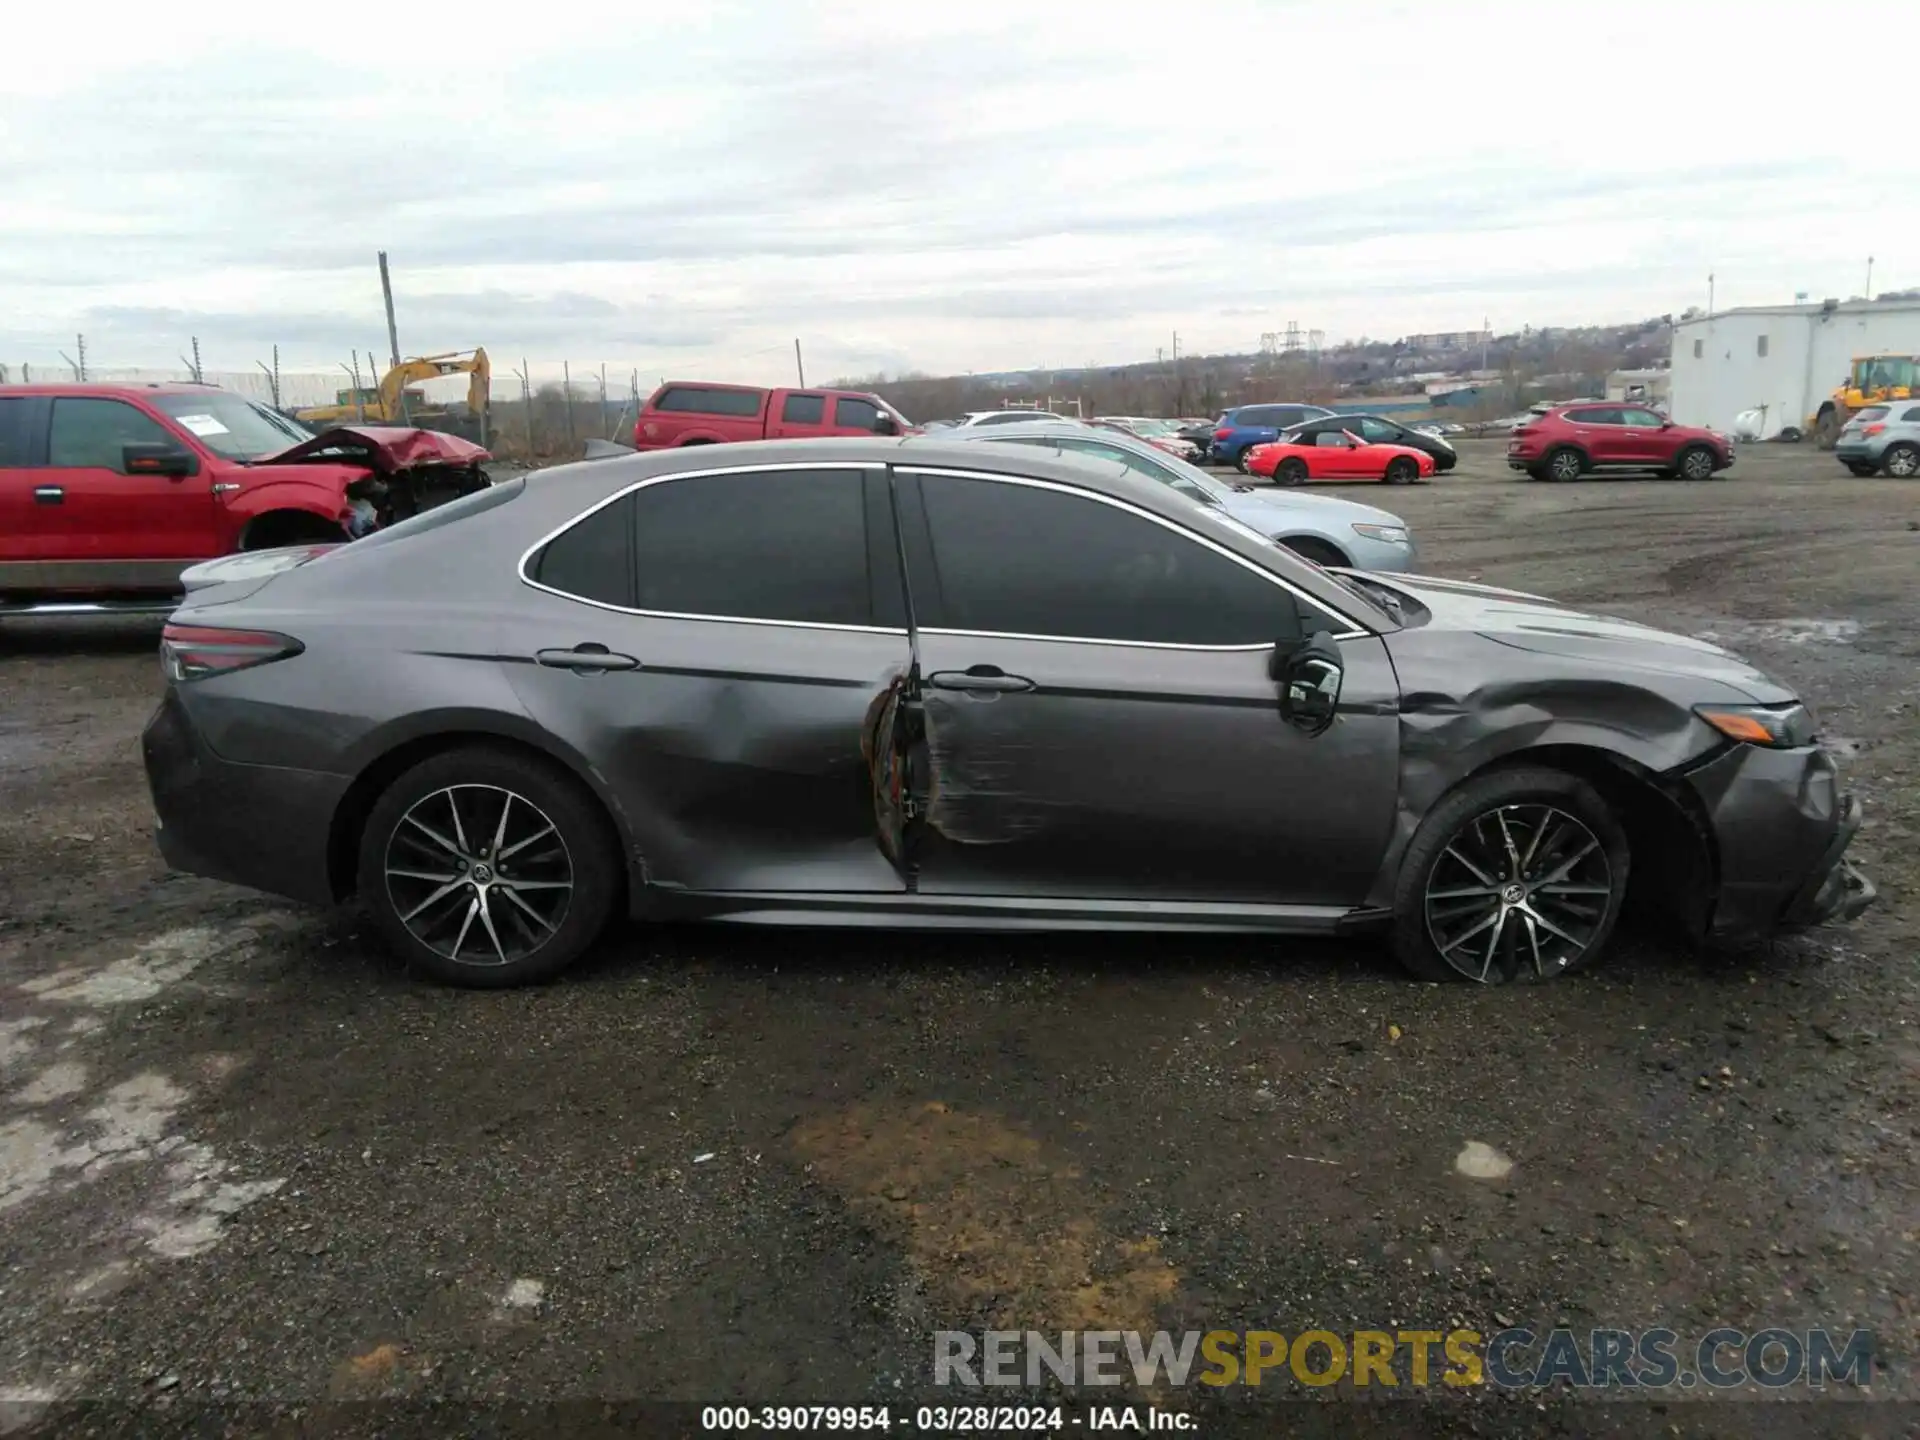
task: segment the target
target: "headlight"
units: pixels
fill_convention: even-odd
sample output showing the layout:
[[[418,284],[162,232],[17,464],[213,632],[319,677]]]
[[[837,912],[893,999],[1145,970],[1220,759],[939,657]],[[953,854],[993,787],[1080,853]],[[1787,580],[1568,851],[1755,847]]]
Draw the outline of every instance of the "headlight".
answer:
[[[1410,543],[1409,533],[1405,527],[1358,523],[1354,523],[1351,528],[1364,537],[1384,543],[1396,545],[1406,545]]]
[[[1795,702],[1784,705],[1768,706],[1697,706],[1694,713],[1728,739],[1769,748],[1792,748],[1811,744],[1815,738],[1816,728],[1814,718],[1804,705]]]

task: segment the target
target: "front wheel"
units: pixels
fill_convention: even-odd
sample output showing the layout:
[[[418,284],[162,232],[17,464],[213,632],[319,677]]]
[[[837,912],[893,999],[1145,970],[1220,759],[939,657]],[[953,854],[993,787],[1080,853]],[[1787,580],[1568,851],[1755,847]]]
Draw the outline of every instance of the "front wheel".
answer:
[[[1895,478],[1912,478],[1920,473],[1920,447],[1902,442],[1888,447],[1882,456],[1881,467],[1888,476]]]
[[[1605,800],[1586,782],[1562,771],[1530,767],[1493,771],[1470,780],[1440,802],[1420,825],[1403,861],[1395,891],[1394,950],[1404,965],[1420,979],[1494,983],[1548,981],[1590,962],[1602,952],[1617,923],[1626,892],[1630,857],[1625,833]]]
[[[476,745],[429,757],[400,776],[374,805],[360,842],[358,898],[395,953],[441,981],[469,987],[500,988],[547,978],[577,960],[604,931],[620,892],[619,846],[593,796],[569,775],[535,756]]]
[[[1347,557],[1330,543],[1311,536],[1297,536],[1287,538],[1281,542],[1283,546],[1317,566],[1326,567],[1345,567],[1350,563]]]
[[[1702,481],[1710,478],[1714,472],[1714,459],[1712,454],[1704,448],[1692,448],[1681,454],[1676,468],[1682,479],[1690,481]]]

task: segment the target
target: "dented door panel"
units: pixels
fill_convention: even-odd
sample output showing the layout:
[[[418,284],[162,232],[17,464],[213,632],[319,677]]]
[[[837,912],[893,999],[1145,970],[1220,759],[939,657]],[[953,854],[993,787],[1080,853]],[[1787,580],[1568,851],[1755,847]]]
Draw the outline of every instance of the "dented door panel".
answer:
[[[1397,780],[1397,686],[1383,646],[1374,636],[1342,642],[1347,665],[1340,717],[1330,731],[1310,738],[1280,720],[1267,651],[1201,651],[922,631],[916,637],[921,676],[986,667],[1033,682],[1029,691],[923,689],[926,768],[923,818],[912,847],[920,893],[1245,901],[1334,905],[1360,902],[1376,870],[1394,820]]]
[[[529,590],[514,611],[502,653],[530,657],[544,647],[598,644],[640,660],[637,669],[586,674],[529,663],[511,665],[514,686],[533,718],[593,762],[625,811],[649,885],[692,890],[900,892],[906,883],[876,840],[875,795],[864,751],[882,701],[907,674],[910,648],[906,631],[870,631],[629,615]]]

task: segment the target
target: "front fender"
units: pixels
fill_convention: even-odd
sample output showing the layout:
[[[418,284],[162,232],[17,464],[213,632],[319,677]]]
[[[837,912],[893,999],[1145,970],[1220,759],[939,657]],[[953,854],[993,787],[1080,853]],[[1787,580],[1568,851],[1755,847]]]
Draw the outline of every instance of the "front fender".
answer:
[[[278,479],[249,485],[229,500],[226,511],[241,524],[271,511],[299,511],[311,514],[330,523],[337,523],[347,505],[347,487],[351,477],[344,476],[322,480],[305,477]]]

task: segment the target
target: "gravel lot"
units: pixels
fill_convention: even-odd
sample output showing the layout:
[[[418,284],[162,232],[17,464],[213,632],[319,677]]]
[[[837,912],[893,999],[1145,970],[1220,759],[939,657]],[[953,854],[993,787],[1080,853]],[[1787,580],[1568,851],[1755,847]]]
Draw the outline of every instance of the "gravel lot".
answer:
[[[1869,819],[1855,850],[1884,897],[1861,923],[1738,955],[1696,955],[1636,936],[1591,976],[1499,993],[1412,984],[1372,946],[1116,937],[1021,939],[675,929],[624,932],[564,981],[530,993],[455,993],[412,980],[377,952],[355,922],[165,872],[156,854],[136,739],[159,691],[153,623],[0,623],[0,1430],[130,1427],[131,1410],[60,1411],[60,1401],[144,1406],[144,1434],[202,1426],[234,1400],[309,1405],[333,1427],[447,1428],[445,1413],[325,1407],[335,1400],[903,1402],[932,1398],[932,1329],[1480,1327],[1870,1327],[1880,1355],[1870,1395],[1791,1392],[1791,1433],[1897,1434],[1917,1416],[1920,1034],[1915,1025],[1916,776],[1920,754],[1920,486],[1853,479],[1806,447],[1751,447],[1719,482],[1519,483],[1489,443],[1430,486],[1341,491],[1406,515],[1434,572],[1524,588],[1724,641],[1803,690],[1846,752]],[[1332,1390],[1342,1429],[1469,1425],[1478,1433],[1755,1434],[1751,1395],[1600,1405],[1532,1395],[1448,1394],[1444,1417]],[[1276,1408],[1272,1389],[1173,1398],[1224,1428]],[[1454,1173],[1471,1140],[1516,1162],[1500,1181]]]

